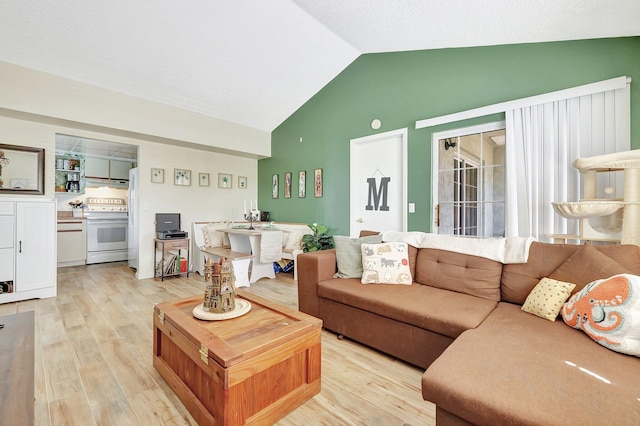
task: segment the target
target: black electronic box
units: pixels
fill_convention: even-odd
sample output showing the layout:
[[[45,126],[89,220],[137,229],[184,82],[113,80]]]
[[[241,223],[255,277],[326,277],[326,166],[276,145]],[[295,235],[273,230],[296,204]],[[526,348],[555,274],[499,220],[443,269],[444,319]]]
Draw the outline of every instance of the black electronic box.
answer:
[[[180,213],[157,213],[155,222],[156,226],[157,239],[182,239],[188,237],[188,232],[182,231],[181,226]]]

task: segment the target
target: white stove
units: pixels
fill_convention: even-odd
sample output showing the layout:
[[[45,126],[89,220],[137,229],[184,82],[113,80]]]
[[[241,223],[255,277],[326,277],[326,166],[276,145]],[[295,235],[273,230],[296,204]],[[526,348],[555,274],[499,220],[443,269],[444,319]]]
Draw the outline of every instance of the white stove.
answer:
[[[127,237],[128,223],[128,216],[126,202],[123,198],[102,198],[90,197],[86,199],[87,208],[84,213],[87,220],[87,264],[128,260],[128,241]]]
[[[84,212],[127,212],[126,200],[122,198],[106,198],[88,197],[86,200],[87,208]]]

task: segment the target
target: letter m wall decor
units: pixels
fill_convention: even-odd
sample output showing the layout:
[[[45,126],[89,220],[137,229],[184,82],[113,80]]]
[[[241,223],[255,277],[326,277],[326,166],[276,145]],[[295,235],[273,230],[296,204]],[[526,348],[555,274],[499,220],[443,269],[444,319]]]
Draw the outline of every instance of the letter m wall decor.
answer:
[[[350,236],[358,236],[361,230],[394,231],[407,231],[407,128],[350,140]]]

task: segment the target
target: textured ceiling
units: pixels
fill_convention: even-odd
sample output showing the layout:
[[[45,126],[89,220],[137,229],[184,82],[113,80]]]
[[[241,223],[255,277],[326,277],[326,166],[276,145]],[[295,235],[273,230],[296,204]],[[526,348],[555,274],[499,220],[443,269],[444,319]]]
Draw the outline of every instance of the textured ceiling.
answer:
[[[117,0],[106,1],[64,0],[32,2],[21,0],[1,0],[0,5],[0,60],[256,128],[271,131],[362,53],[640,35],[640,0],[454,0],[277,0],[259,1],[237,0]]]

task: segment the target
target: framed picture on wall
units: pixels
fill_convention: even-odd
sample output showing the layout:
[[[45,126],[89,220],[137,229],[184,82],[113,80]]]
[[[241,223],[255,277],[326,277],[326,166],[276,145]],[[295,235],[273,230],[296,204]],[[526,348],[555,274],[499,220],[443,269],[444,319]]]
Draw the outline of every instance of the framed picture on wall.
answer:
[[[291,198],[292,175],[292,173],[290,172],[286,172],[285,175],[284,194],[284,198]]]
[[[247,177],[243,176],[238,176],[238,187],[241,189],[246,189],[247,187]]]
[[[191,171],[186,169],[174,169],[174,184],[180,186],[189,186],[191,185],[191,181],[190,179],[191,175]]]
[[[305,198],[306,196],[306,171],[300,171],[299,173],[298,188],[298,197],[301,198]]]
[[[323,196],[323,173],[322,169],[315,169],[314,174],[314,195],[317,199],[318,198]]]
[[[279,181],[278,174],[274,174],[272,177],[272,198],[277,199],[279,195]]]
[[[199,185],[202,186],[209,186],[210,184],[210,178],[209,173],[199,173]]]
[[[151,168],[151,182],[154,183],[164,183],[164,169],[158,168]]]
[[[232,188],[232,175],[230,174],[222,173],[218,173],[218,187],[221,188],[225,188],[229,189]]]

